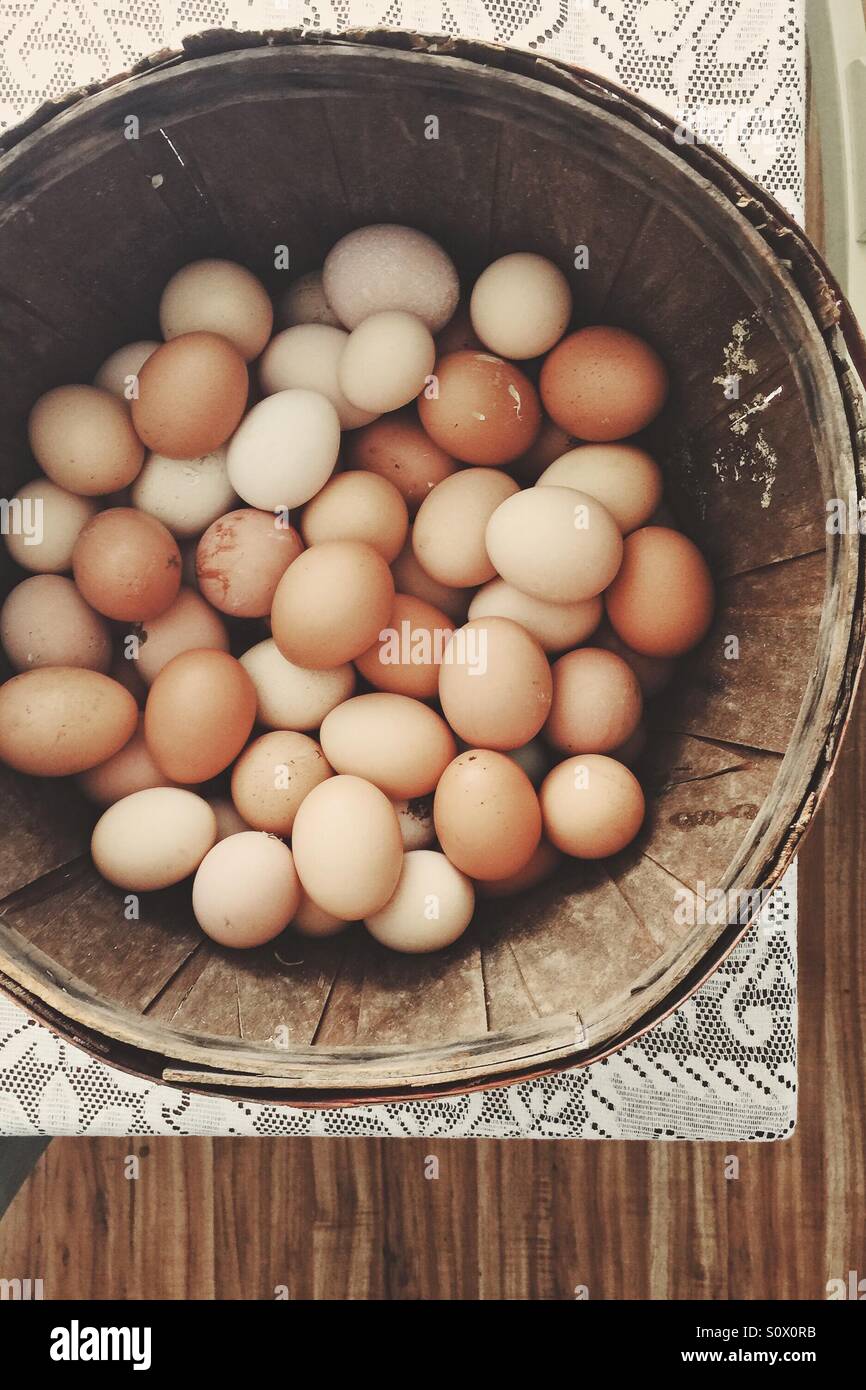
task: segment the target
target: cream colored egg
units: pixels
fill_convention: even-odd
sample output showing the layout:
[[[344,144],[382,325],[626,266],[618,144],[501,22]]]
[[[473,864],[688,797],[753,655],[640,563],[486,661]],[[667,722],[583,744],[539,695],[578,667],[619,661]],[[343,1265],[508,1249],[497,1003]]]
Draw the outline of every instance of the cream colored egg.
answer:
[[[567,487],[549,486],[529,488],[505,500],[492,515],[486,530],[486,547],[491,562],[501,577],[525,594],[553,603],[575,603],[594,597],[607,587],[616,575],[624,554],[622,536],[613,518],[596,499]]]
[[[214,796],[206,798],[216,818],[217,828],[217,842],[239,833],[246,831],[251,828],[239,813],[230,797],[220,796]]]
[[[333,473],[340,447],[340,419],[332,403],[319,393],[301,388],[278,392],[257,403],[239,426],[228,446],[228,475],[232,486],[239,496],[251,506],[267,511],[292,508],[303,504],[316,494]]]
[[[410,535],[400,554],[392,564],[392,569],[396,590],[400,593],[415,597],[444,612],[449,618],[459,623],[465,621],[473,592],[472,588],[461,588],[442,584],[427,573],[415,555],[411,530]]]
[[[396,800],[393,804],[397,815],[405,851],[430,848],[435,842],[436,835],[433,819],[433,804],[430,796]]]
[[[379,911],[391,898],[399,880],[403,857],[402,839],[394,807],[381,790],[359,777],[340,775],[328,779],[312,790],[302,803],[294,823],[292,839],[296,865],[304,890],[321,909],[345,921],[361,920]]]
[[[433,369],[437,350],[432,335],[420,319],[398,311],[388,311],[370,315],[351,333],[339,360],[338,371],[339,384],[346,397],[358,408],[377,413],[396,410],[412,401],[425,386]]]
[[[482,272],[473,289],[470,304],[472,326],[480,339],[491,351],[511,360],[529,359],[548,352],[562,336],[571,318],[572,296],[567,280],[561,270],[550,260],[534,253],[513,253],[496,260]]]
[[[143,731],[143,722],[140,718],[138,728],[129,741],[107,761],[92,768],[79,775],[77,782],[84,795],[91,801],[103,807],[107,807],[126,797],[143,790],[174,785],[158,768],[147,746]]]
[[[91,850],[95,866],[101,875],[116,886],[134,892],[154,891],[182,881],[197,869],[216,840],[216,822],[213,812],[204,799],[186,789],[163,786],[138,791],[117,801],[105,811],[93,831]]]
[[[144,457],[144,446],[134,431],[128,407],[109,392],[87,385],[68,385],[54,388],[38,399],[29,416],[28,429],[30,447],[39,466],[58,486],[83,496],[106,495],[128,486],[139,473]]]
[[[350,335],[345,330],[323,324],[312,323],[288,328],[274,337],[263,354],[259,369],[259,376],[263,392],[267,396],[289,389],[300,388],[314,391],[326,397],[336,409],[342,429],[350,430],[366,425],[377,417],[377,412],[361,409],[347,398],[340,385],[338,367]]]
[[[20,672],[39,667],[78,667],[106,673],[111,663],[112,648],[108,624],[83,599],[72,580],[60,575],[40,574],[26,579],[11,590],[0,610],[0,641],[13,669]]]
[[[634,445],[619,442],[607,444],[586,444],[567,452],[548,466],[538,479],[537,486],[548,485],[572,487],[600,501],[607,509],[624,535],[643,525],[652,517],[662,498],[663,483],[661,471],[647,451]]]
[[[519,492],[518,484],[504,472],[488,467],[466,468],[446,478],[431,491],[419,509],[412,531],[412,542],[415,555],[423,569],[439,583],[453,587],[468,587],[484,583],[495,576],[495,566],[487,552],[485,536],[490,521],[503,502]]]
[[[292,853],[282,841],[264,832],[244,831],[216,843],[199,866],[193,885],[192,905],[195,917],[205,934],[223,946],[239,949],[248,949],[265,944],[280,934],[296,915],[301,899],[301,888]]]
[[[272,638],[267,639],[246,650],[239,660],[253,682],[257,698],[257,721],[266,728],[308,731],[318,728],[329,712],[353,694],[356,681],[355,668],[349,663],[326,670],[315,670],[300,667],[283,657]]]
[[[438,950],[450,945],[462,935],[472,919],[475,897],[472,881],[439,852],[423,848],[405,853],[399,881],[393,896],[383,908],[365,919],[365,925],[372,936],[383,945],[403,953],[418,954]]]
[[[302,891],[301,901],[292,923],[296,931],[304,937],[318,939],[331,937],[347,929],[350,923],[327,912],[315,903]]]
[[[598,626],[604,610],[601,597],[596,596],[570,604],[553,604],[526,594],[499,577],[490,581],[475,594],[469,606],[469,619],[497,616],[511,619],[531,634],[547,653],[567,650],[584,642]]]
[[[212,523],[235,506],[238,498],[228,478],[226,449],[222,447],[209,454],[193,460],[175,460],[150,452],[131,490],[131,505],[157,518],[178,538],[199,537]]]
[[[231,261],[212,258],[197,261],[183,267],[170,279],[163,292],[159,308],[160,325],[166,341],[190,332],[205,331],[218,334],[228,339],[248,362],[260,354],[272,333],[273,313],[270,299],[260,280],[245,267]]]
[[[43,476],[24,485],[8,503],[9,525],[3,528],[4,539],[10,556],[21,567],[34,573],[62,573],[71,570],[73,548],[80,532],[96,512],[96,502],[63,489]]]
[[[441,774],[456,755],[457,749],[451,730],[439,714],[421,702],[406,696],[383,692],[374,692],[348,700],[329,713],[321,724],[320,737],[325,756],[336,771],[362,777],[380,788],[393,800],[428,795],[434,790]]]
[[[321,270],[313,270],[303,275],[277,298],[277,321],[281,329],[303,324],[322,324],[339,327],[341,322],[328,303],[325,295]]]
[[[142,624],[138,632],[138,672],[149,686],[166,664],[180,653],[200,649],[229,651],[228,632],[222,619],[196,591],[186,588],[181,588],[173,604],[159,616]]]
[[[138,373],[146,361],[161,344],[155,340],[140,340],[121,347],[109,356],[98,370],[93,382],[95,386],[125,400],[132,400],[137,390]]]
[[[406,539],[409,523],[406,503],[396,487],[386,479],[372,473],[358,471],[338,474],[330,479],[319,493],[305,507],[300,526],[302,537],[307,546],[333,540],[355,540],[366,542],[379,552],[389,564],[396,559]]]
[[[613,758],[599,754],[580,754],[557,764],[544,780],[539,796],[545,833],[549,841],[563,853],[582,859],[600,859],[619,852],[635,838],[644,819],[645,802],[641,786],[631,771]]]
[[[415,315],[436,335],[448,322],[458,306],[460,288],[456,268],[447,253],[428,235],[411,227],[393,224],[374,224],[356,230],[339,239],[326,258],[323,269],[323,283],[326,299],[344,326],[351,330],[372,314],[388,310],[396,310]]]

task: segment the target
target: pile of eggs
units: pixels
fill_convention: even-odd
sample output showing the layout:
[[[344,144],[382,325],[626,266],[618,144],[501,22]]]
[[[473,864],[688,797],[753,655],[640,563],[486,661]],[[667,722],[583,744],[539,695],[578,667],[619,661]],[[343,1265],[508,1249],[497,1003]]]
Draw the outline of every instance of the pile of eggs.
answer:
[[[659,465],[635,439],[666,402],[668,374],[653,347],[619,326],[572,328],[572,293],[560,268],[535,253],[508,254],[484,269],[464,303],[453,261],[433,239],[406,226],[374,225],[346,235],[316,271],[302,276],[274,306],[261,282],[240,264],[210,259],[181,268],[165,287],[158,312],[164,340],[130,343],[105,361],[92,385],[59,386],[40,397],[29,416],[29,442],[42,474],[17,493],[20,508],[42,509],[38,538],[21,527],[5,538],[14,561],[29,574],[11,590],[0,614],[0,639],[14,674],[0,689],[0,759],[34,777],[72,777],[101,812],[91,842],[97,871],[128,894],[162,889],[192,876],[192,909],[203,931],[226,947],[257,947],[292,925],[302,934],[324,937],[360,920],[380,943],[403,952],[431,951],[456,941],[472,919],[476,897],[518,893],[552,874],[563,855],[593,860],[620,852],[637,834],[646,812],[640,783],[630,768],[644,745],[643,703],[670,682],[675,660],[706,635],[714,609],[711,576],[696,546],[664,519]]]

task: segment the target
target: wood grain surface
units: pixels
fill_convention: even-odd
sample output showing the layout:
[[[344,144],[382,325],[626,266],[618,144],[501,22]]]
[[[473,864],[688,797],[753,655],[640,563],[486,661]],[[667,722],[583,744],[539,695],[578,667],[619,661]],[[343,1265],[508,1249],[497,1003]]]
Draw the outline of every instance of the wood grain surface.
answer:
[[[515,1141],[235,1139],[54,1140],[0,1222],[0,1276],[43,1278],[45,1298],[269,1299],[281,1294],[322,1299],[572,1299],[584,1287],[590,1299],[823,1299],[828,1279],[866,1273],[866,916],[859,872],[866,853],[866,707],[861,696],[834,782],[800,856],[800,950],[799,1123],[792,1140],[768,1145]],[[812,236],[820,240],[820,174],[811,133],[808,190]],[[138,1157],[138,1178],[127,1177],[129,1155]]]

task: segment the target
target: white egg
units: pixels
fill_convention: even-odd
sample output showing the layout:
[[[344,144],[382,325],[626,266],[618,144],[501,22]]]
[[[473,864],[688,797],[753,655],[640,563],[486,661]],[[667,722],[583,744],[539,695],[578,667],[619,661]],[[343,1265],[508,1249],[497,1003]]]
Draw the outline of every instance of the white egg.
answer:
[[[435,842],[436,835],[433,819],[433,803],[431,797],[421,797],[408,800],[393,801],[399,824],[404,850],[409,851],[430,848]]]
[[[213,811],[204,799],[189,790],[175,787],[158,787],[138,791],[117,801],[106,810],[94,828],[91,847],[94,864],[102,876],[117,886],[132,891],[154,891],[182,881],[197,869],[216,840],[216,822]]]
[[[386,311],[370,315],[351,333],[339,360],[338,371],[339,384],[347,399],[360,409],[380,413],[398,409],[416,398],[433,371],[436,353],[433,337],[422,321],[410,314],[397,311]]]
[[[545,353],[559,341],[569,324],[572,307],[572,295],[564,274],[552,261],[533,253],[514,253],[500,258],[485,269],[476,282],[470,299],[470,314],[473,328],[480,339],[494,353],[513,360],[529,359]]]
[[[432,333],[438,333],[452,317],[457,307],[460,289],[456,268],[447,253],[431,237],[411,227],[392,224],[374,224],[353,231],[336,243],[326,258],[323,269],[323,283],[326,299],[344,326],[352,330],[371,314],[392,309],[414,314],[424,322]]]
[[[339,416],[332,403],[319,393],[304,389],[291,389],[276,393],[257,403],[242,422],[228,445],[228,475],[234,490],[249,505],[265,511],[275,511],[300,506],[316,494],[332,474],[338,458],[341,437]]]
[[[164,288],[159,307],[160,324],[166,341],[190,332],[205,331],[218,334],[229,340],[248,362],[258,356],[270,337],[273,321],[273,311],[270,299],[261,281],[245,267],[232,261],[210,258],[190,263],[175,273]]]
[[[73,548],[81,531],[97,510],[97,501],[67,491],[41,475],[21,487],[8,504],[9,524],[4,530],[4,538],[9,554],[16,563],[30,572],[59,574],[71,569]]]
[[[355,669],[350,663],[326,670],[301,668],[284,657],[270,637],[248,649],[239,659],[253,682],[257,697],[257,721],[266,728],[304,732],[318,728],[327,714],[353,694],[356,680]]]
[[[259,376],[263,392],[267,395],[294,388],[309,389],[326,397],[336,409],[342,429],[354,429],[369,423],[376,418],[376,412],[361,409],[348,400],[339,384],[338,367],[349,337],[345,330],[322,324],[302,324],[285,330],[274,337],[263,354],[259,369]]]
[[[140,340],[124,346],[118,349],[108,357],[99,369],[93,381],[94,386],[110,391],[114,395],[127,400],[134,399],[137,392],[137,381],[139,372],[144,364],[160,344],[155,340]]]
[[[214,521],[236,506],[238,498],[228,478],[226,449],[222,447],[209,454],[193,460],[175,460],[150,452],[130,491],[133,506],[157,518],[178,538],[199,537]]]
[[[475,894],[471,880],[456,868],[440,851],[416,850],[404,854],[402,869],[396,890],[386,905],[376,913],[365,919],[365,925],[373,937],[382,944],[400,952],[415,954],[437,950],[449,945],[459,938],[468,926],[474,911]]]

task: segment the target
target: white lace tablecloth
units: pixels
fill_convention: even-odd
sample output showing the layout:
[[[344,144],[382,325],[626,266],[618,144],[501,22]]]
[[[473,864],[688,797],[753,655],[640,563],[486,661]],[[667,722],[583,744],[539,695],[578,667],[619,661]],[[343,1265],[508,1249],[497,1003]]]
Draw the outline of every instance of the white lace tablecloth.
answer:
[[[794,1127],[796,1111],[796,871],[792,868],[756,923],[722,966],[684,1006],[637,1041],[603,1062],[538,1081],[438,1100],[316,1111],[200,1096],[130,1078],[65,1043],[0,995],[0,1134],[351,1135],[756,1140],[784,1139]],[[0,128],[10,126],[45,99],[126,69],[140,57],[202,29],[393,27],[461,34],[546,53],[605,75],[690,125],[769,189],[796,216],[802,216],[804,173],[804,42],[802,0],[441,0],[185,0],[173,6],[158,0],[0,0]]]

